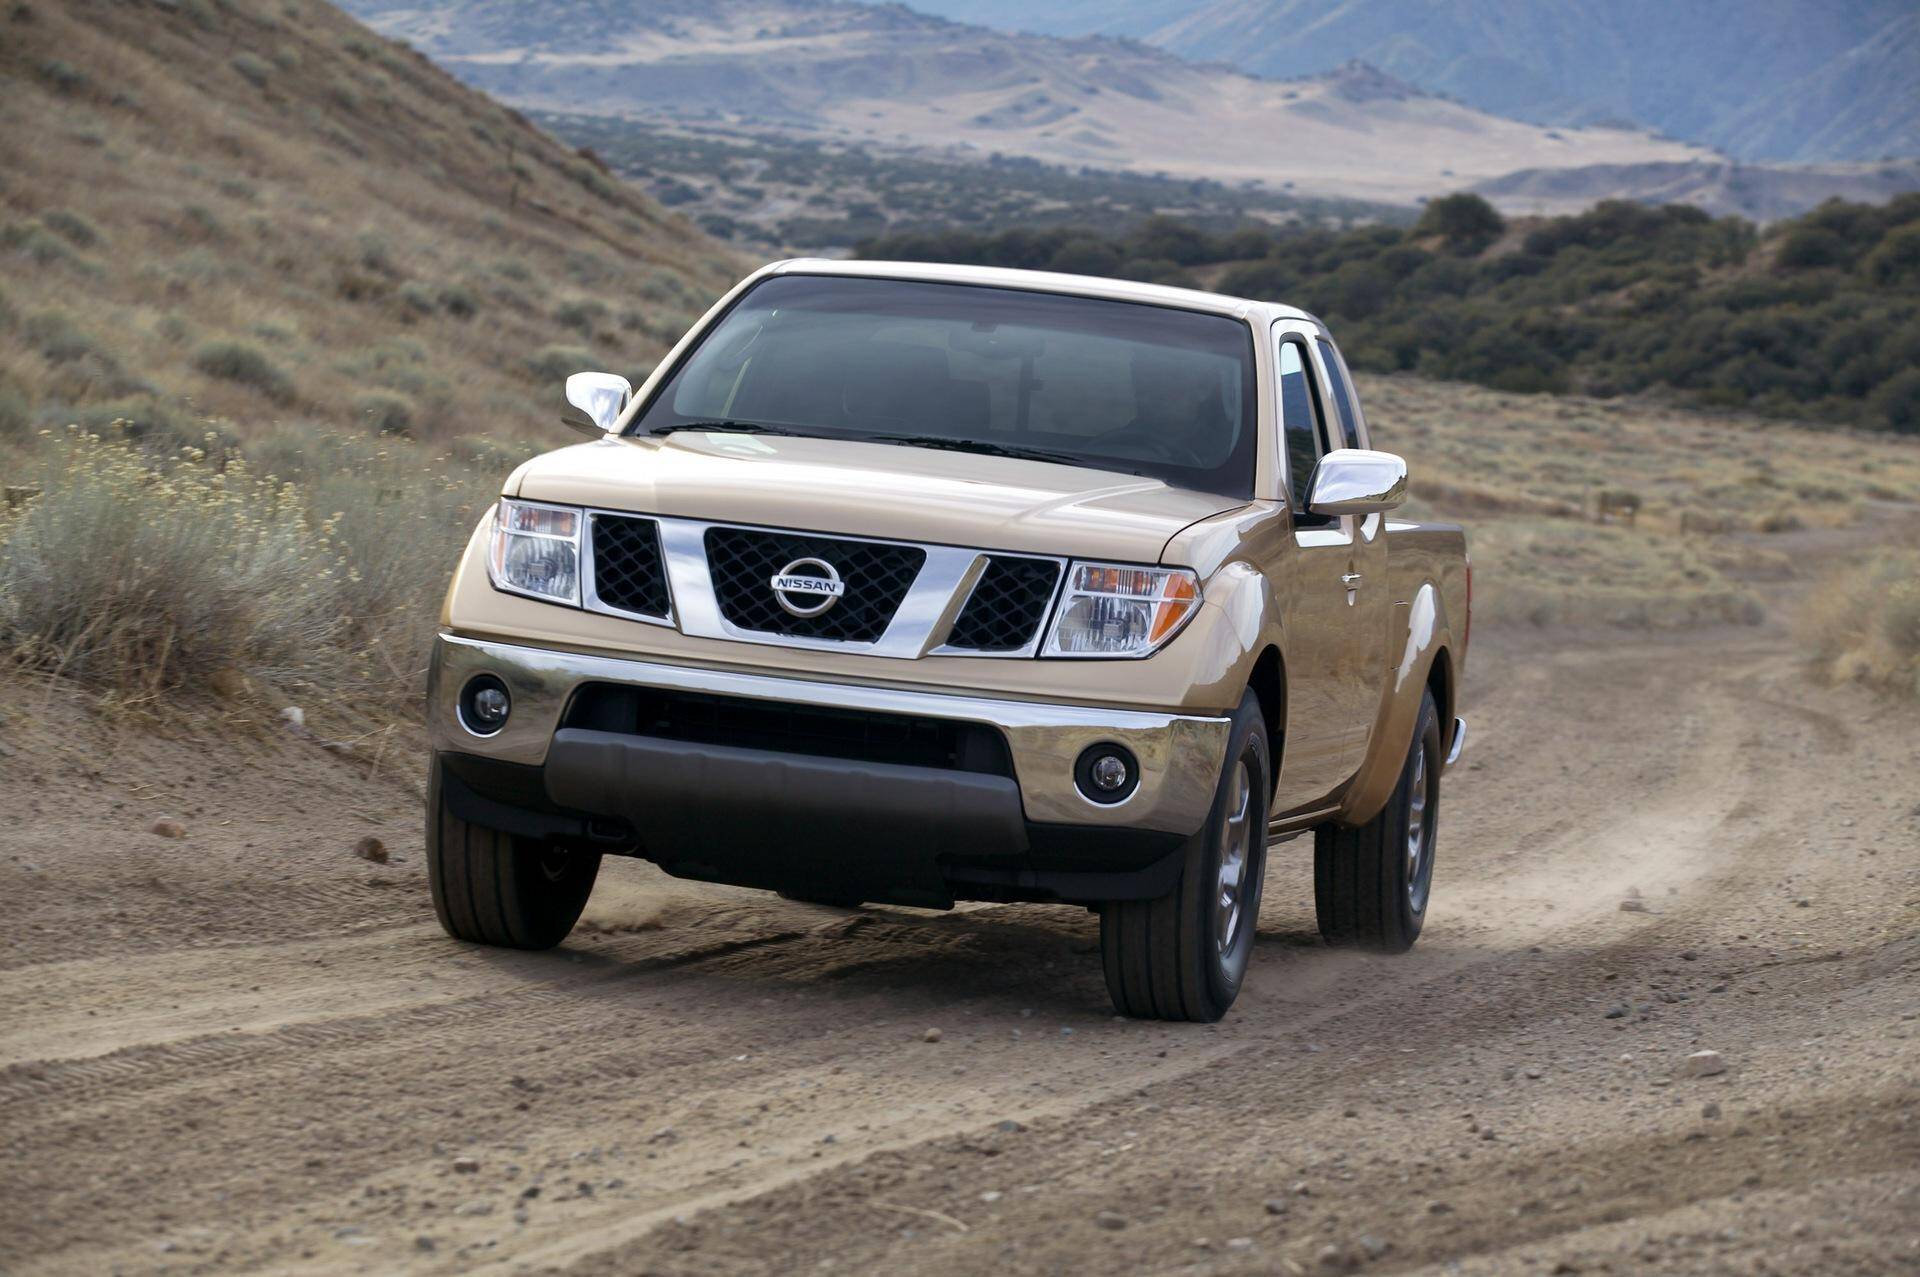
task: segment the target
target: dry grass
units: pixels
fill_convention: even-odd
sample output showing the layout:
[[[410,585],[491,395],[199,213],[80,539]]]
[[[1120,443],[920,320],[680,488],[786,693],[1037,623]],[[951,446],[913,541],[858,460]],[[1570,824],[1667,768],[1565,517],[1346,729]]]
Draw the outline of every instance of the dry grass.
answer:
[[[241,437],[290,421],[446,441],[469,435],[547,435],[561,398],[552,367],[530,366],[527,354],[564,339],[570,358],[632,375],[649,368],[677,332],[740,272],[741,264],[685,223],[489,100],[318,0],[240,5],[194,0],[167,6],[27,0],[8,6],[0,55],[0,455],[39,427],[133,416],[223,420]]]
[[[409,702],[421,691],[426,647],[438,614],[434,605],[464,540],[498,489],[500,474],[406,445],[387,446],[348,436],[270,437],[256,445],[257,460],[193,449],[159,456],[115,431],[103,436],[76,427],[47,433],[24,467],[35,495],[0,515],[0,652],[27,667],[70,677],[127,698],[146,698],[189,686],[235,693],[256,685],[324,700]]]
[[[1766,600],[1754,583],[1792,574],[1794,562],[1771,545],[1780,534],[1851,527],[1868,501],[1920,503],[1920,447],[1899,440],[1628,401],[1506,394],[1472,386],[1403,378],[1361,377],[1360,386],[1377,443],[1409,457],[1414,516],[1454,519],[1466,525],[1475,568],[1476,618],[1494,622],[1672,628],[1760,619]],[[1640,504],[1632,524],[1596,521],[1602,493],[1632,495]]]
[[[1797,628],[1820,676],[1833,682],[1856,682],[1920,698],[1920,549],[1887,548],[1834,574],[1811,594],[1798,619]]]

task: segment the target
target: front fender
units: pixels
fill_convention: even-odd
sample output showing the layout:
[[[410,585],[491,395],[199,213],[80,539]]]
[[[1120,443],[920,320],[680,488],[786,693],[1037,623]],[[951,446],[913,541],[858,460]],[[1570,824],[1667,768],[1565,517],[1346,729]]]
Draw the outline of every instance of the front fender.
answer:
[[[1443,687],[1454,687],[1453,634],[1440,592],[1431,581],[1421,585],[1406,607],[1407,623],[1398,658],[1388,675],[1369,742],[1367,757],[1343,798],[1339,818],[1345,824],[1360,825],[1377,815],[1389,799],[1407,757],[1423,695],[1437,663],[1443,662]],[[1438,705],[1444,732],[1450,723],[1454,706],[1446,702]]]
[[[1205,586],[1205,606],[1212,614],[1207,647],[1191,655],[1196,692],[1193,703],[1216,705],[1230,713],[1250,684],[1255,667],[1266,648],[1281,649],[1280,611],[1272,595],[1272,583],[1252,565],[1237,560],[1218,570]],[[1270,731],[1279,731],[1283,724],[1269,724]]]

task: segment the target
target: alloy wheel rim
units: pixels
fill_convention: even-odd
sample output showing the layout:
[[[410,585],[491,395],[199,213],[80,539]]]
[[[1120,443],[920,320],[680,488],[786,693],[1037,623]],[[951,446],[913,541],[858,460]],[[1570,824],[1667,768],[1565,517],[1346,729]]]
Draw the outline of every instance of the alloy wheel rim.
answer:
[[[1227,818],[1222,824],[1215,895],[1214,925],[1217,948],[1223,956],[1236,944],[1244,921],[1244,902],[1252,841],[1251,799],[1253,790],[1251,765],[1243,758],[1236,767]]]
[[[1429,761],[1429,747],[1423,738],[1416,743],[1410,789],[1406,846],[1406,878],[1409,903],[1415,914],[1423,911],[1428,896],[1434,827],[1430,814],[1436,795],[1430,782],[1433,774]]]

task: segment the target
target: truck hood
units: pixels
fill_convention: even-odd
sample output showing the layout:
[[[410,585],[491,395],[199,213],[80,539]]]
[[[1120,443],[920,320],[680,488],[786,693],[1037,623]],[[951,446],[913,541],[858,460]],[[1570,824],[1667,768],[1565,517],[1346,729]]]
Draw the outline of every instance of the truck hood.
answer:
[[[1169,486],[1160,480],[1050,463],[858,441],[680,431],[660,439],[611,438],[554,451],[524,464],[509,478],[504,492],[527,499],[698,519],[972,547],[1139,562],[1158,562],[1171,536],[1198,520],[1248,504],[1233,498]]]

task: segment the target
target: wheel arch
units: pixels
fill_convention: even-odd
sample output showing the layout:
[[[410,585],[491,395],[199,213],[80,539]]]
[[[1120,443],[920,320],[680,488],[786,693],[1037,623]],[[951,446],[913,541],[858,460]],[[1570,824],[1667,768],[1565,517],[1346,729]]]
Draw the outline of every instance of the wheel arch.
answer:
[[[1407,624],[1401,651],[1388,676],[1363,764],[1344,794],[1339,819],[1343,824],[1363,824],[1377,814],[1391,794],[1410,746],[1423,694],[1433,691],[1444,737],[1453,718],[1457,683],[1454,654],[1454,638],[1439,591],[1429,582],[1421,585],[1407,607]]]
[[[1277,644],[1268,642],[1260,652],[1248,677],[1248,688],[1256,695],[1265,721],[1270,753],[1270,781],[1273,791],[1277,793],[1284,743],[1286,717],[1286,683],[1284,659]]]

